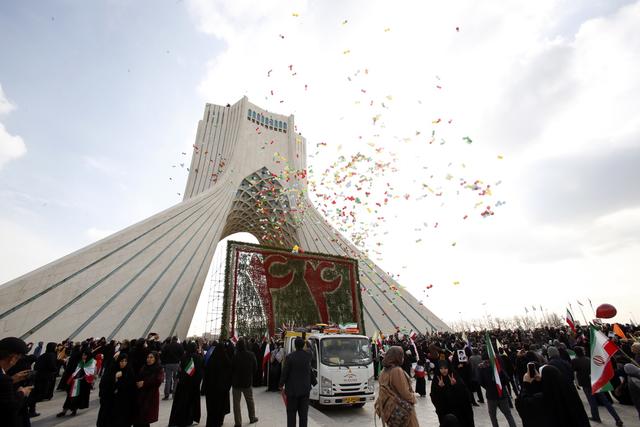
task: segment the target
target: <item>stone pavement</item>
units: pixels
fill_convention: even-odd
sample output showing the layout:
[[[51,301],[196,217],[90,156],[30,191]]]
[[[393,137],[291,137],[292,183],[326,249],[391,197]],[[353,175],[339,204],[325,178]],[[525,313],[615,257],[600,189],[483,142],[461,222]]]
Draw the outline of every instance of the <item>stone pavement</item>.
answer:
[[[32,427],[58,426],[63,427],[79,427],[94,426],[97,418],[99,402],[97,390],[93,390],[89,409],[79,411],[75,417],[67,416],[63,418],[56,418],[55,414],[60,411],[64,400],[64,393],[58,391],[51,401],[39,403],[37,407],[41,415],[36,418],[32,418]],[[347,425],[351,427],[374,426],[373,411],[373,404],[368,404],[362,408],[340,407],[324,407],[318,408],[310,407],[309,416],[309,427],[326,427],[340,425]],[[284,406],[280,394],[266,391],[265,387],[254,388],[254,397],[259,423],[251,425],[258,427],[273,427],[286,425],[286,416]],[[428,396],[424,398],[418,397],[416,408],[419,422],[421,426],[437,426],[438,424],[434,408]],[[614,406],[622,418],[626,426],[640,426],[637,413],[633,407],[616,404]],[[476,427],[491,427],[485,404],[474,408],[475,420]],[[153,426],[163,427],[168,425],[172,401],[160,401],[160,415],[158,423],[153,424]],[[604,423],[595,425],[605,427],[610,427],[615,425],[611,416],[607,413],[606,409],[601,407],[599,412]],[[206,404],[203,396],[201,401],[202,417],[200,425],[204,426],[206,422]],[[242,402],[243,425],[248,426],[248,416],[246,405]],[[234,426],[232,413],[226,416],[224,426]],[[498,421],[501,426],[508,426],[505,419],[498,411]],[[523,426],[515,409],[513,413],[518,426]],[[588,406],[585,401],[585,407],[588,413]]]

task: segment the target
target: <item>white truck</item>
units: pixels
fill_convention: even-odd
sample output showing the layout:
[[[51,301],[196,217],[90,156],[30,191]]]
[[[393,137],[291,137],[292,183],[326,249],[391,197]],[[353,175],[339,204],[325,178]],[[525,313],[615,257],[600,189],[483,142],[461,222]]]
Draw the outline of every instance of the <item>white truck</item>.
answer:
[[[317,379],[317,385],[313,387],[310,393],[310,400],[321,405],[349,405],[361,408],[365,403],[375,401],[375,381],[370,339],[366,336],[347,333],[329,333],[325,332],[300,332],[288,331],[285,335],[284,349],[286,354],[295,351],[294,341],[296,337],[305,335],[306,344],[305,349],[312,353],[312,369]]]

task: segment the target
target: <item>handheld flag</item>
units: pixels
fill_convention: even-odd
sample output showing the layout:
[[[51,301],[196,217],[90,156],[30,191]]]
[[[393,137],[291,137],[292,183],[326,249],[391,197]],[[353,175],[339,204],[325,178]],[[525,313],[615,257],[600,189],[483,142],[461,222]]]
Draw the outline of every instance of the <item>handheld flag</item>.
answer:
[[[608,383],[614,375],[613,365],[610,362],[611,357],[620,349],[601,332],[591,325],[590,330],[591,369],[591,375],[592,393],[596,393],[600,391],[608,391],[611,387]]]
[[[264,372],[265,368],[265,367],[269,361],[270,357],[270,344],[268,338],[266,344],[266,345],[263,357],[262,364],[262,369]]]
[[[192,376],[195,374],[195,367],[194,363],[193,358],[190,358],[188,363],[187,364],[184,369],[187,375]]]
[[[485,333],[485,341],[487,350],[489,357],[490,362],[499,397],[502,397],[502,386],[500,377],[499,373],[501,369],[501,365],[499,360],[496,356],[488,333]]]
[[[575,326],[575,322],[573,317],[569,309],[567,309],[566,314],[566,321],[574,333],[577,333]]]

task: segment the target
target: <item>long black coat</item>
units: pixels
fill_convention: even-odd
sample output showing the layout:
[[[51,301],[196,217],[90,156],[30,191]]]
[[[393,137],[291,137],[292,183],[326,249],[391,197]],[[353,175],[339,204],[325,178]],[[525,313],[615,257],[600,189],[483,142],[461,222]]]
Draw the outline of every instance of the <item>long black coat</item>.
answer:
[[[23,424],[22,423],[19,413],[25,406],[26,400],[22,394],[15,391],[13,384],[12,378],[5,374],[0,369],[0,418],[3,426],[12,427],[17,427]]]
[[[57,362],[57,356],[55,352],[55,343],[52,351],[49,351],[49,346],[47,346],[47,351],[39,356],[34,365],[35,375],[34,381],[33,398],[37,402],[52,399],[53,387],[58,369]]]
[[[456,384],[452,385],[448,377],[443,377],[444,387],[438,386],[440,375],[439,372],[433,379],[431,386],[431,391],[430,395],[440,422],[444,422],[444,417],[448,414],[456,415],[461,427],[474,427],[473,411],[464,381],[455,373],[450,374],[456,379]]]
[[[303,350],[297,350],[286,356],[284,363],[280,380],[280,385],[285,387],[285,393],[290,397],[308,396],[311,389],[312,383],[315,383],[315,378],[312,378],[311,363],[311,354]]]
[[[130,426],[132,422],[135,399],[135,376],[133,370],[130,366],[120,369],[118,362],[112,359],[112,363],[105,370],[100,382],[99,390],[100,406],[97,422],[97,427],[123,427]],[[117,380],[116,375],[119,371],[123,375]]]
[[[231,388],[231,358],[229,353],[222,343],[215,347],[207,365],[205,371],[202,390],[206,397],[207,414],[206,427],[221,427],[226,414],[230,413],[230,405],[229,392]]]
[[[568,384],[560,371],[552,365],[546,365],[541,372],[542,382],[524,383],[520,395],[516,401],[516,408],[523,422],[523,427],[589,427],[590,423],[581,400],[574,386]]]
[[[198,354],[193,353],[184,355],[181,362],[171,410],[169,426],[191,426],[194,422],[199,423],[201,415],[200,400],[200,389],[203,373],[203,360]],[[185,370],[192,358],[195,369],[193,375],[189,375]]]

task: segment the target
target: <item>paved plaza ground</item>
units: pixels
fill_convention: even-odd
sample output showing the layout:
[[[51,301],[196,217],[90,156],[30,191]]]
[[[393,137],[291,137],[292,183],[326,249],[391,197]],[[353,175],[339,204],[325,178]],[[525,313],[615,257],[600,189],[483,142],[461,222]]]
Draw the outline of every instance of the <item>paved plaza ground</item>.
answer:
[[[91,393],[90,409],[80,410],[75,417],[67,416],[63,418],[56,418],[55,414],[61,410],[65,395],[61,392],[56,392],[52,401],[39,403],[37,408],[41,415],[32,419],[32,426],[37,427],[53,426],[66,427],[79,427],[95,425],[99,405],[97,389]],[[361,408],[339,407],[324,407],[318,408],[310,407],[309,416],[309,427],[346,425],[350,427],[374,426],[373,409],[373,404],[368,404]],[[254,396],[256,404],[256,413],[260,421],[253,425],[257,427],[286,426],[286,421],[285,409],[280,395],[274,392],[267,392],[265,387],[254,388]],[[422,398],[418,397],[418,402],[416,406],[420,426],[439,426],[433,405],[428,397]],[[640,426],[637,413],[633,407],[616,404],[614,406],[622,418],[626,426]],[[480,427],[491,427],[485,404],[474,408],[475,418],[475,426]],[[172,401],[160,401],[160,414],[159,421],[154,426],[163,427],[168,425]],[[607,427],[616,425],[613,420],[604,408],[600,408],[600,413],[603,423],[594,425]],[[202,411],[202,417],[200,425],[206,425],[206,406],[204,397],[202,397],[201,405]],[[248,416],[246,406],[243,400],[242,407],[243,426],[248,426]],[[229,414],[225,419],[225,426],[234,426],[233,415]],[[507,426],[506,419],[498,412],[498,420],[501,426]],[[514,409],[514,417],[519,427],[523,425]],[[585,407],[588,411],[588,406],[585,402]]]

